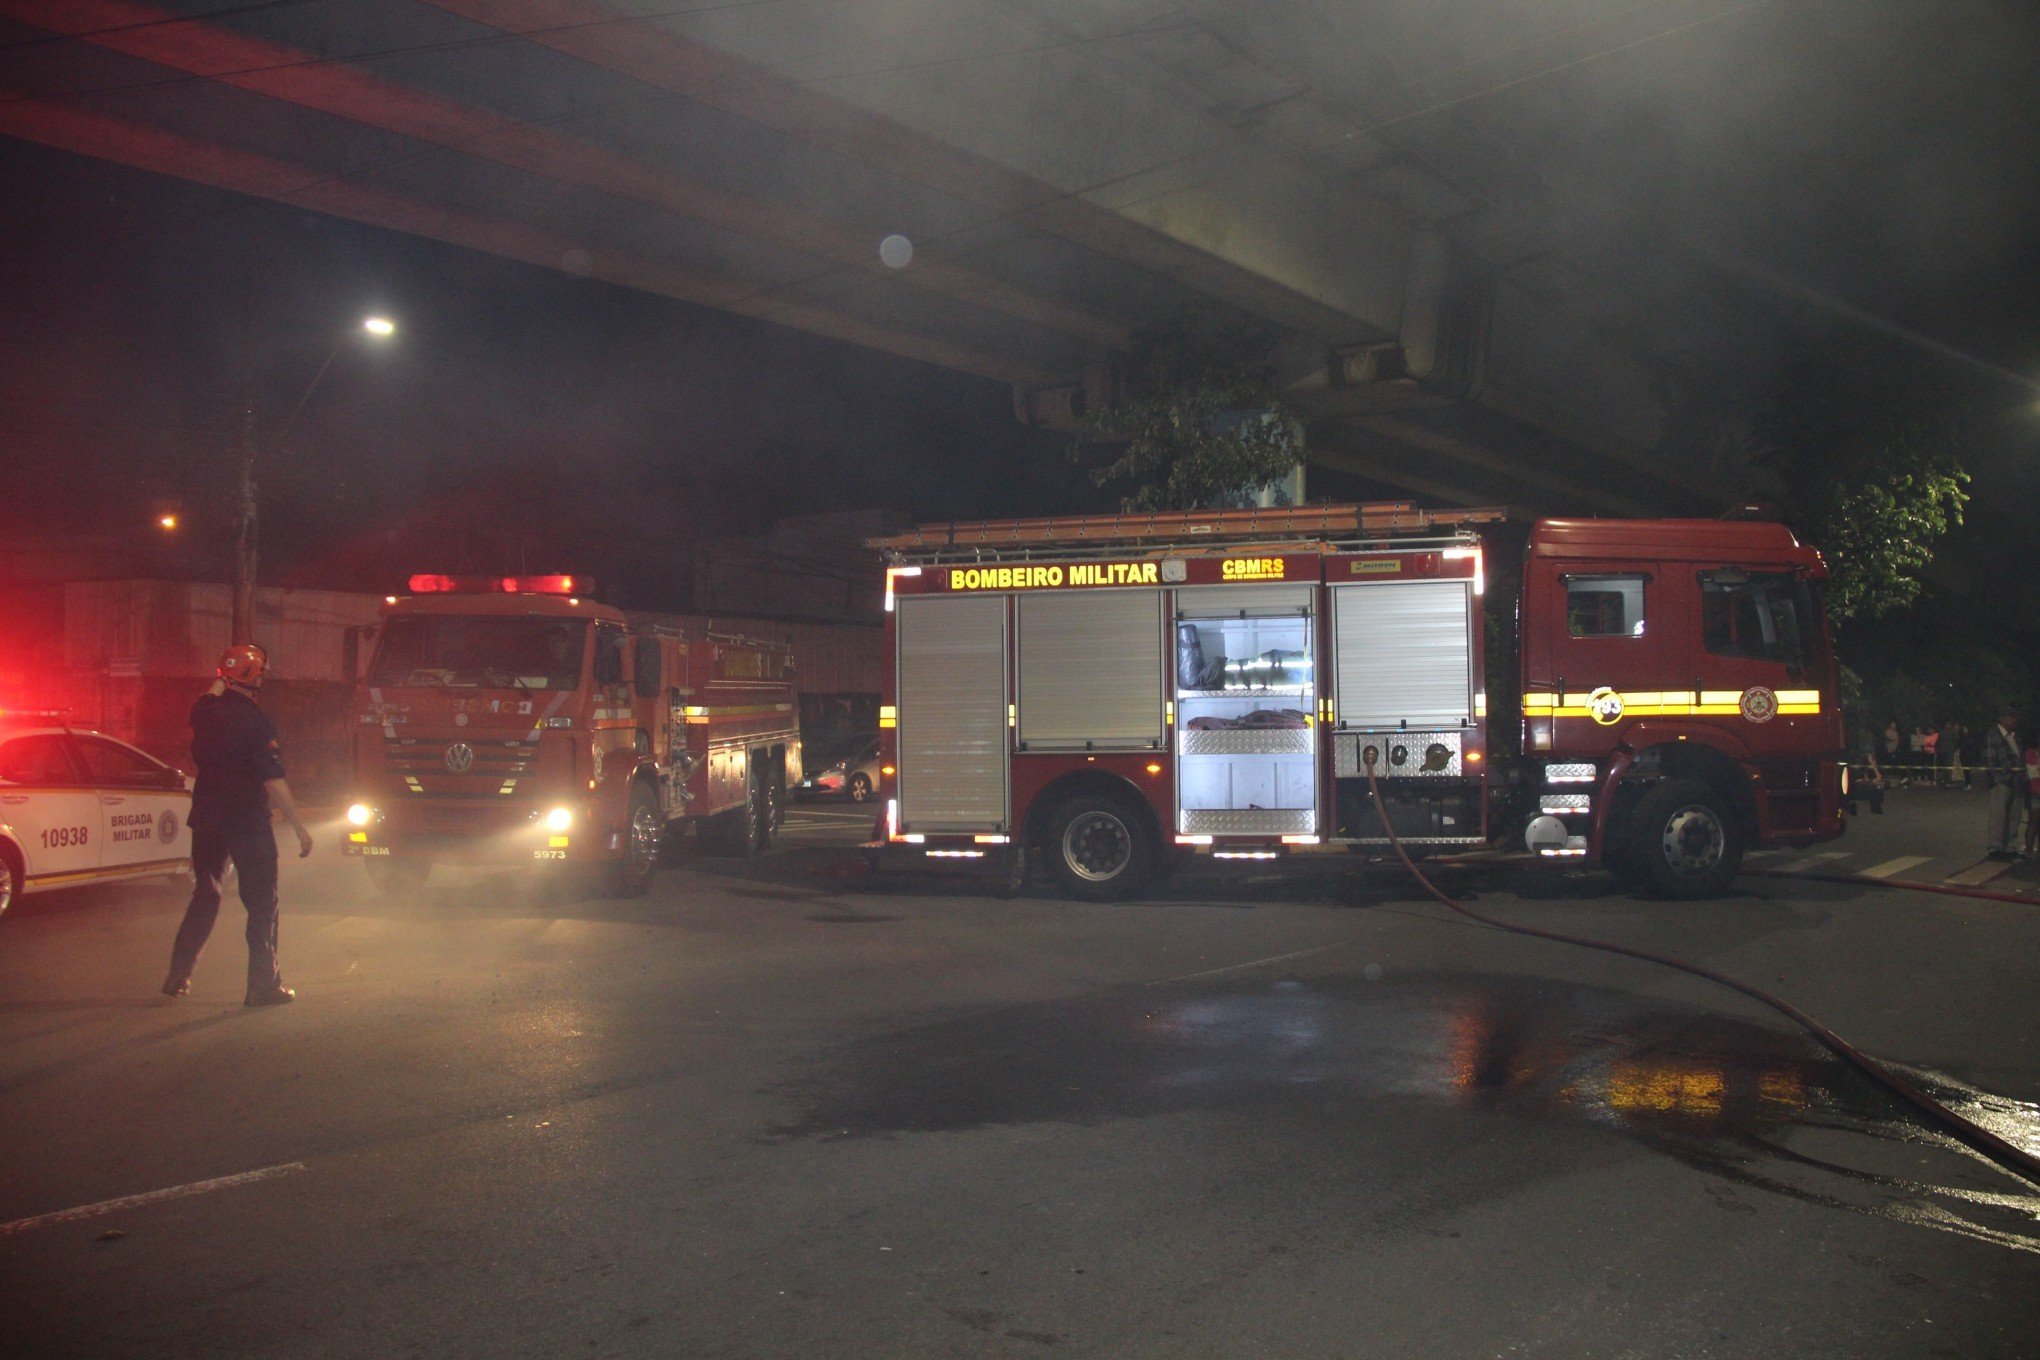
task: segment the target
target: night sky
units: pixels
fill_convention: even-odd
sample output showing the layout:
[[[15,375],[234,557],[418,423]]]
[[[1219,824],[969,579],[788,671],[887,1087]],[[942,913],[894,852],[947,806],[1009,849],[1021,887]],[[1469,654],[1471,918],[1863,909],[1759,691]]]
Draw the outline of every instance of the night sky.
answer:
[[[161,542],[153,516],[175,508],[186,525],[149,566],[223,579],[233,516],[234,443],[244,371],[252,383],[265,434],[263,573],[267,582],[387,590],[412,570],[560,569],[624,574],[640,604],[659,603],[659,564],[703,539],[761,531],[779,516],[882,506],[922,518],[1065,511],[1107,505],[1067,462],[1067,439],[1018,426],[1004,386],[778,327],[460,249],[0,139],[0,182],[30,189],[0,198],[0,419],[8,455],[0,528],[11,538],[122,532]],[[353,337],[361,317],[378,311],[398,320],[400,336],[386,347]],[[343,348],[291,430],[277,431],[341,337]]]

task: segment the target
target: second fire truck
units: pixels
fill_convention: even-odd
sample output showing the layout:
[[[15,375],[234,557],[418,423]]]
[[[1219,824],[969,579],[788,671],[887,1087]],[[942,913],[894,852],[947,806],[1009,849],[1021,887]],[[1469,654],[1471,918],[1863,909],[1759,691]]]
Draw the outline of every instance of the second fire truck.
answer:
[[[1818,556],[1778,524],[1738,520],[1541,520],[1509,545],[1521,587],[1498,601],[1488,591],[1488,558],[1505,526],[1500,511],[1427,512],[1393,503],[937,525],[872,542],[888,556],[890,684],[883,708],[882,842],[894,852],[1004,862],[1016,877],[1032,854],[1076,897],[1123,898],[1186,852],[1246,860],[1387,844],[1389,831],[1419,854],[1509,843],[1550,859],[1596,861],[1669,897],[1720,894],[1750,846],[1812,844],[1841,833],[1844,741]]]
[[[801,777],[794,659],[786,645],[712,633],[694,636],[653,617],[629,615],[583,596],[593,585],[569,576],[460,577],[412,576],[410,593],[385,605],[369,675],[357,689],[353,760],[355,800],[348,810],[347,854],[362,857],[376,886],[394,892],[421,885],[435,862],[597,870],[618,896],[644,893],[666,839],[692,824],[725,853],[749,854],[766,847],[783,817],[786,789]]]

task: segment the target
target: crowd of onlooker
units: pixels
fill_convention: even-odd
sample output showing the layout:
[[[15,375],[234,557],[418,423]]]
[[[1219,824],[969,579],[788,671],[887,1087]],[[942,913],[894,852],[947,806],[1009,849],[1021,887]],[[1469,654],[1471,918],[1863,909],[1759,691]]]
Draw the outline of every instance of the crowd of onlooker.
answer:
[[[1951,720],[1936,727],[1915,723],[1909,733],[1896,718],[1861,737],[1850,802],[1852,809],[1859,798],[1868,803],[1872,813],[1882,813],[1886,788],[1909,785],[1988,790],[1990,797],[1989,854],[2000,859],[2040,853],[2040,763],[2040,736],[2021,726],[2016,711],[2005,706],[1995,723],[1980,729]]]
[[[1899,786],[1929,784],[1968,787],[1981,780],[1986,730],[1952,720],[1937,726],[1915,723],[1909,730],[1894,718],[1879,731],[1869,734],[1860,747],[1864,764],[1887,784]]]

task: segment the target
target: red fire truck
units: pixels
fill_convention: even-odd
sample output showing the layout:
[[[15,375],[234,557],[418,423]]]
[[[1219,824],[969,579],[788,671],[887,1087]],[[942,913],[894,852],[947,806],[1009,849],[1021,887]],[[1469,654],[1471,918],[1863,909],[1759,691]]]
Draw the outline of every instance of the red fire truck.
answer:
[[[435,862],[599,867],[616,895],[643,894],[665,839],[693,822],[726,853],[749,854],[766,847],[783,816],[786,788],[801,776],[795,668],[787,646],[731,636],[691,636],[650,616],[630,615],[582,596],[593,584],[567,576],[473,577],[413,576],[408,597],[390,597],[382,613],[372,665],[357,690],[354,747],[355,800],[348,810],[347,853],[362,857],[372,880],[387,892],[417,887]]]
[[[934,857],[1003,860],[1016,883],[1033,851],[1074,896],[1104,900],[1129,895],[1185,852],[1246,860],[1386,845],[1388,829],[1419,854],[1509,843],[1548,858],[1596,861],[1669,897],[1718,895],[1751,845],[1807,845],[1841,833],[1845,741],[1821,596],[1822,559],[1778,524],[1740,520],[1540,520],[1524,534],[1497,510],[1429,512],[1391,503],[936,525],[871,542],[886,554],[890,655],[879,834],[884,848]],[[1489,553],[1521,586],[1498,603],[1488,592]]]

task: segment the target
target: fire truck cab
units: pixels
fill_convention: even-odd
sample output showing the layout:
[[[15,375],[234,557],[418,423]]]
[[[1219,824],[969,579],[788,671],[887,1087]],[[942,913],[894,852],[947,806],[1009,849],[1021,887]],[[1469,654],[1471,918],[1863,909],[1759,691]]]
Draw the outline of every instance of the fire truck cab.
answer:
[[[1031,851],[1079,898],[1123,898],[1186,852],[1255,861],[1399,841],[1419,854],[1506,844],[1549,858],[1595,859],[1672,897],[1720,893],[1750,844],[1811,842],[1839,834],[1843,741],[1820,598],[1821,561],[1779,525],[1720,521],[1541,521],[1530,530],[1519,598],[1491,610],[1486,559],[1501,511],[1426,512],[1396,503],[937,525],[872,542],[886,554],[891,661],[877,848],[933,857],[1004,861],[1017,880]]]
[[[345,850],[361,858],[378,888],[396,892],[421,885],[434,862],[595,868],[616,895],[642,895],[670,836],[692,823],[727,853],[750,854],[768,845],[783,816],[786,788],[801,776],[794,660],[787,646],[731,636],[691,636],[650,616],[630,616],[580,595],[593,584],[570,577],[413,577],[410,594],[386,602],[368,675],[356,690],[353,756],[354,786]]]

